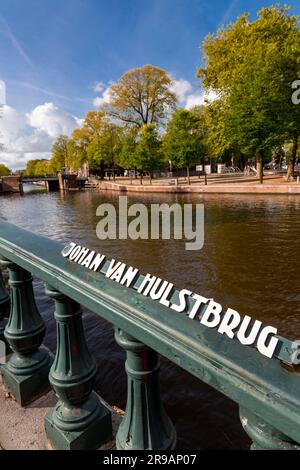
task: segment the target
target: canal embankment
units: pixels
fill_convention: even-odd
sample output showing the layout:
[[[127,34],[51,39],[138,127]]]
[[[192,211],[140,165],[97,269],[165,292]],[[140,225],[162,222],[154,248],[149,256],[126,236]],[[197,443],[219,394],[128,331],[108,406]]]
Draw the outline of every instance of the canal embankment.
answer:
[[[285,181],[282,177],[273,177],[266,178],[263,184],[259,184],[255,178],[246,178],[240,177],[238,178],[225,180],[220,178],[208,178],[206,183],[197,179],[192,179],[190,185],[184,181],[175,179],[167,180],[155,180],[150,184],[149,179],[145,180],[131,180],[119,179],[114,182],[105,180],[97,180],[90,177],[89,182],[94,185],[95,189],[102,191],[106,190],[111,191],[131,193],[177,193],[186,194],[190,193],[209,194],[282,194],[294,195],[300,194],[300,184],[297,184],[297,181],[289,182]]]

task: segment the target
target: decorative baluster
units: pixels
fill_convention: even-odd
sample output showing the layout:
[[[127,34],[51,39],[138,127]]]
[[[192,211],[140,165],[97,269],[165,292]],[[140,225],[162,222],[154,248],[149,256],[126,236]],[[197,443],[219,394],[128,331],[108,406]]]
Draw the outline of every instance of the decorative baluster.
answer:
[[[48,375],[51,364],[51,360],[47,352],[39,349],[45,334],[46,328],[45,324],[39,313],[35,302],[32,284],[32,277],[30,273],[13,263],[5,259],[1,259],[0,266],[9,268],[9,282],[11,293],[11,312],[5,329],[4,336],[14,353],[6,364],[1,366],[1,372],[5,386],[16,399],[23,406],[29,403],[46,391],[49,387]]]
[[[55,300],[55,316],[57,323],[57,347],[56,356],[49,375],[49,380],[59,399],[55,409],[46,415],[45,420],[46,433],[54,448],[64,450],[96,449],[105,442],[112,438],[112,432],[111,413],[100,401],[99,397],[92,391],[97,368],[94,358],[90,354],[86,342],[83,328],[81,307],[77,303],[48,285],[46,285],[46,294]]]
[[[251,446],[251,450],[300,450],[300,446],[295,442],[294,442],[288,437],[267,423],[261,418],[246,408],[240,407],[240,417],[242,425],[245,431],[249,436],[253,442]]]
[[[174,449],[176,442],[176,432],[172,423],[166,414],[161,401],[158,380],[158,374],[160,366],[157,353],[145,345],[135,339],[120,329],[116,329],[115,336],[117,343],[127,351],[127,358],[125,367],[128,378],[128,386],[127,395],[126,414],[121,423],[116,438],[117,449],[122,450],[161,450]]]
[[[4,331],[7,323],[7,317],[9,316],[10,306],[10,298],[8,293],[5,287],[2,275],[2,273],[0,270],[0,341],[5,341],[4,335]]]

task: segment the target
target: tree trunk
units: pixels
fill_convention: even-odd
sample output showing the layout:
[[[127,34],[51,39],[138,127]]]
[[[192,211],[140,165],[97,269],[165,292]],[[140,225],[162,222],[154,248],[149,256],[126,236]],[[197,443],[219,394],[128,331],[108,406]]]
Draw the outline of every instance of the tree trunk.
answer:
[[[235,165],[235,155],[233,152],[231,155],[231,166],[234,167]]]
[[[103,179],[104,179],[104,163],[105,162],[101,161],[100,166],[100,178]]]
[[[153,176],[153,172],[151,169],[150,174],[150,183],[152,186],[152,180],[154,179]]]
[[[113,180],[115,183],[115,167],[114,160],[112,166],[113,176]]]
[[[257,175],[259,179],[260,184],[263,184],[263,167],[262,156],[262,152],[260,151],[259,150],[256,154],[256,159],[257,171]]]
[[[190,185],[190,173],[189,168],[188,166],[186,170],[187,172],[187,177],[188,185]]]
[[[298,135],[299,134],[295,135],[293,141],[293,145],[291,157],[289,163],[287,175],[287,180],[290,180],[294,175],[294,170],[297,156],[298,146]]]

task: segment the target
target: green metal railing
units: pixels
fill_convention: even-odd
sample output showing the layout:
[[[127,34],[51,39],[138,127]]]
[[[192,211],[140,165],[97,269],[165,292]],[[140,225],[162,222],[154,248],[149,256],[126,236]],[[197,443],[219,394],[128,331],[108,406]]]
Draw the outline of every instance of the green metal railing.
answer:
[[[81,316],[81,305],[113,324],[117,343],[127,352],[126,369],[128,380],[126,412],[116,436],[117,449],[149,449],[162,450],[175,448],[176,432],[163,407],[158,385],[159,353],[239,404],[242,426],[251,438],[255,449],[299,449],[300,437],[300,374],[283,368],[280,360],[291,346],[290,341],[282,339],[281,352],[273,359],[265,358],[254,348],[241,345],[238,341],[229,339],[215,331],[172,311],[158,303],[97,273],[90,271],[60,256],[63,246],[59,243],[23,230],[0,220],[0,266],[9,270],[11,308],[9,318],[5,327],[8,304],[7,294],[0,278],[0,335],[5,326],[4,336],[13,351],[9,361],[0,368],[4,383],[22,406],[29,403],[52,386],[58,397],[58,404],[45,418],[45,430],[53,446],[58,449],[76,449],[97,448],[112,436],[111,414],[92,390],[97,366],[86,345]],[[35,304],[32,286],[32,275],[45,282],[47,295],[54,299],[57,328],[57,349],[54,362],[41,346],[46,328]]]

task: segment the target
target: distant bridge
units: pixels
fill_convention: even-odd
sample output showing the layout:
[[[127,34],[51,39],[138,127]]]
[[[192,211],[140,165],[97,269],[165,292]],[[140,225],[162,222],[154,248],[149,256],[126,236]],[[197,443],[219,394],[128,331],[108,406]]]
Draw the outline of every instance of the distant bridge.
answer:
[[[22,183],[25,184],[29,183],[34,184],[34,183],[38,184],[45,185],[47,191],[51,191],[72,189],[76,189],[84,187],[86,182],[87,178],[79,177],[76,175],[64,175],[60,174],[56,177],[52,176],[26,176],[21,179]]]

